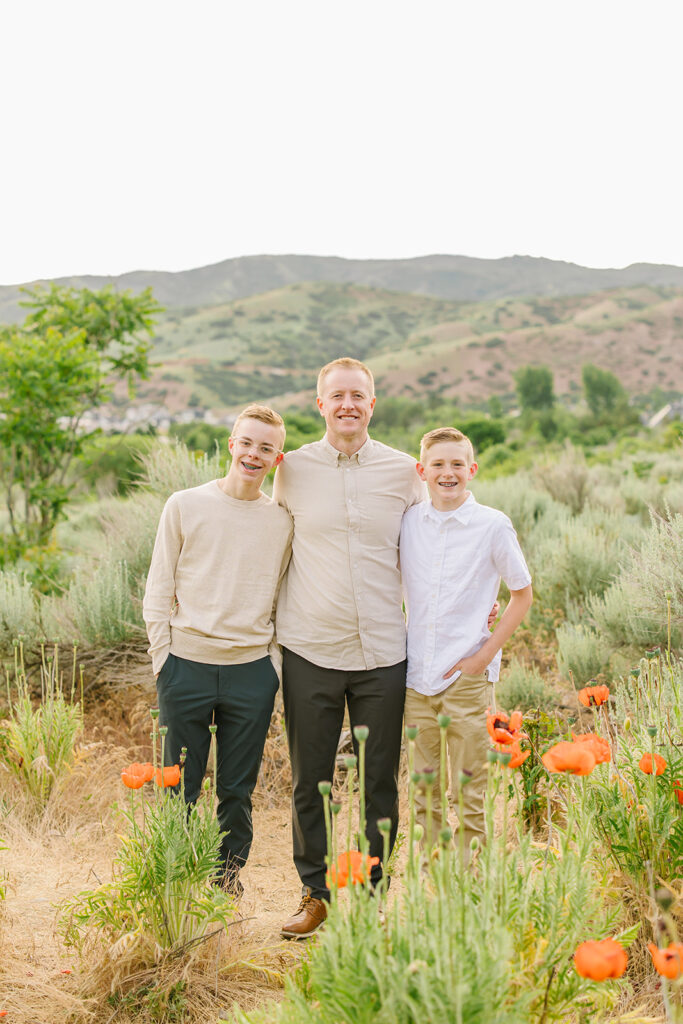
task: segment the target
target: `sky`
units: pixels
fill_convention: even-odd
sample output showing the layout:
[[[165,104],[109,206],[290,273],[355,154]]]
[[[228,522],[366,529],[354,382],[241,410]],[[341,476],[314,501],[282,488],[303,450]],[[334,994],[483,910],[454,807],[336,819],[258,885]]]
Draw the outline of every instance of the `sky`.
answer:
[[[549,257],[596,267],[622,267],[637,261],[683,265],[683,60],[683,3],[676,0],[335,0],[29,0],[4,5],[0,19],[3,158],[0,162],[0,285],[77,274],[117,274],[134,270],[184,270],[251,253],[305,253],[360,258],[401,258],[440,252],[494,258],[518,254]]]

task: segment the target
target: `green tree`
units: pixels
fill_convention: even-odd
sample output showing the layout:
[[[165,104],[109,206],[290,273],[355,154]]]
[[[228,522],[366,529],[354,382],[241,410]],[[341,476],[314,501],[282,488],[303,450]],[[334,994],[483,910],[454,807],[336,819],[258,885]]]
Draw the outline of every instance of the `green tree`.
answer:
[[[107,288],[97,291],[52,287],[28,292],[29,314],[22,326],[0,328],[0,464],[9,529],[0,540],[0,563],[14,559],[29,547],[46,543],[69,498],[67,475],[73,458],[80,450],[84,437],[80,424],[84,413],[107,400],[117,379],[127,378],[131,390],[136,377],[148,375],[149,334],[155,314],[160,310],[149,289],[137,296]]]
[[[515,372],[514,377],[519,402],[523,412],[535,413],[552,409],[555,403],[553,375],[550,369],[545,366],[524,366]]]
[[[582,368],[582,380],[585,399],[588,406],[595,417],[600,418],[613,412],[619,406],[627,403],[627,394],[621,383],[615,375],[592,364],[585,364]]]

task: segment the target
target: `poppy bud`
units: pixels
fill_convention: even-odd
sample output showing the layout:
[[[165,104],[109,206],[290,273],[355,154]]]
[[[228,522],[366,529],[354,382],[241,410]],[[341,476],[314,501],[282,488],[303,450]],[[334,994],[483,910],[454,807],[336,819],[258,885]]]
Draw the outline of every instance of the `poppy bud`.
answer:
[[[337,802],[330,802],[330,810],[333,815],[338,814],[341,809],[341,803]]]
[[[344,764],[348,771],[349,770],[356,767],[357,763],[357,759],[355,755],[347,755],[344,759]]]
[[[413,837],[416,842],[420,842],[422,840],[424,833],[424,829],[422,825],[418,823],[414,824]]]
[[[479,849],[480,843],[477,837],[473,836],[470,842],[470,850],[473,854]]]
[[[406,725],[405,730],[406,737],[410,741],[414,741],[417,737],[419,730],[418,725]]]
[[[421,778],[421,774],[417,771],[413,771],[411,774],[411,781],[415,786],[419,785]]]
[[[625,732],[630,732],[632,727],[632,721],[630,717],[626,717],[624,721],[623,726]]]
[[[382,818],[377,820],[377,827],[380,832],[385,833],[389,833],[391,830],[391,818]]]
[[[451,840],[453,835],[451,827],[445,827],[439,831],[439,839],[441,844],[445,846],[449,844]]]
[[[466,770],[460,771],[459,782],[460,788],[464,788],[470,782],[472,777],[472,773]]]
[[[437,719],[438,723],[440,729],[446,729],[450,725],[451,719],[450,715],[443,714],[439,714]]]
[[[150,714],[152,719],[154,720],[158,719],[159,715],[159,708],[150,708]]]
[[[497,758],[500,763],[504,766],[506,766],[510,763],[512,756],[511,752],[501,750],[497,754]]]
[[[203,789],[208,792],[211,788],[211,781],[210,777],[207,776],[203,781]]]
[[[487,759],[490,764],[497,763],[499,759],[498,752],[492,748],[487,751]]]
[[[659,886],[655,892],[655,899],[660,908],[666,912],[670,909],[674,901],[674,897],[669,889]]]
[[[217,731],[217,724],[213,723],[209,725],[209,731],[211,735],[215,735]]]
[[[639,667],[635,667],[630,670],[630,676],[636,678],[640,677],[640,669]]]
[[[355,739],[360,743],[367,741],[369,734],[369,727],[363,725],[359,725],[354,727],[353,731]]]
[[[331,792],[331,783],[328,781],[321,781],[318,783],[318,787],[319,793],[323,796],[329,796]]]
[[[168,731],[168,727],[166,726],[161,726],[159,730],[160,735],[163,737],[167,736]]]
[[[672,592],[670,591],[665,591],[664,595],[666,600],[668,601],[672,601],[674,596]]]
[[[655,660],[660,656],[661,652],[661,647],[655,647],[646,651],[646,655],[649,660]]]
[[[433,786],[436,780],[436,773],[432,767],[425,769],[422,774],[423,780],[426,786]]]
[[[651,723],[646,726],[646,732],[651,738],[655,738],[657,734],[657,727]]]

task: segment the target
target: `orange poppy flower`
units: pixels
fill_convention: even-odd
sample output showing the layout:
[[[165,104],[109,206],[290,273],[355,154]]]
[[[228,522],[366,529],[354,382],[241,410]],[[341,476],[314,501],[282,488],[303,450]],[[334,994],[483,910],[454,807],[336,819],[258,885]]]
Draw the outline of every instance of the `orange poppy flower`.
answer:
[[[560,773],[565,772],[582,776],[589,775],[595,767],[597,762],[595,755],[588,745],[583,743],[573,743],[566,741],[561,741],[548,749],[542,756],[541,760],[550,773]]]
[[[653,756],[650,752],[646,752],[641,758],[639,762],[639,767],[644,773],[649,774],[661,775],[665,772],[667,765],[665,759],[658,754],[654,753],[654,773],[653,770]]]
[[[172,787],[177,785],[180,780],[180,767],[176,763],[176,765],[164,767],[162,776],[162,769],[157,769],[156,774],[156,782],[159,787]]]
[[[154,770],[153,765],[149,764],[132,763],[128,768],[123,770],[121,774],[122,781],[128,788],[135,789],[141,788],[145,782],[150,781],[154,775]]]
[[[496,750],[501,753],[506,753],[512,755],[506,767],[513,769],[521,766],[531,754],[530,750],[523,751],[517,739],[510,744],[505,745],[501,744],[496,744]]]
[[[597,981],[602,981],[608,978],[618,978],[622,976],[626,969],[628,958],[626,952],[619,942],[609,937],[600,941],[592,940],[582,943],[577,949],[574,955],[575,968],[582,977]]]
[[[610,693],[609,688],[605,685],[597,685],[599,686],[585,687],[578,692],[578,698],[581,704],[587,707],[598,707],[609,700]]]
[[[510,744],[525,736],[520,731],[522,724],[522,713],[518,711],[513,712],[509,717],[504,711],[497,711],[492,714],[489,708],[487,715],[487,728],[490,735],[494,742],[502,744]]]
[[[683,805],[683,784],[679,780],[675,780],[673,787],[674,793],[679,803]]]
[[[575,743],[583,744],[593,752],[597,764],[603,763],[611,761],[611,752],[609,742],[604,738],[592,733],[580,734],[577,735],[572,732],[572,738]]]
[[[648,943],[648,948],[651,954],[654,966],[657,973],[670,980],[675,980],[680,976],[683,968],[683,944],[676,943],[672,943],[665,949],[659,949],[654,943]]]
[[[379,857],[372,857],[363,854],[359,851],[349,851],[339,855],[335,864],[331,865],[326,877],[328,884],[335,883],[340,888],[346,887],[350,881],[354,884],[363,884],[369,879],[372,866],[379,864]]]

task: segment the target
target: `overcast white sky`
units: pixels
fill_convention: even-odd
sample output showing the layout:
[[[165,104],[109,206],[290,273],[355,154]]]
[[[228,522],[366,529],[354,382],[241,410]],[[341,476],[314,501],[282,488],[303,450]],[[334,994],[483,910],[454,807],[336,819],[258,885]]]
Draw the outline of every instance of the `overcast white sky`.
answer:
[[[0,284],[79,273],[118,273],[139,268],[181,270],[249,253],[308,253],[387,259],[441,252],[493,258],[518,253],[568,260],[592,266],[621,266],[640,261],[683,264],[682,143],[683,103],[682,0],[262,0],[23,0],[2,6],[0,55],[1,137]]]

